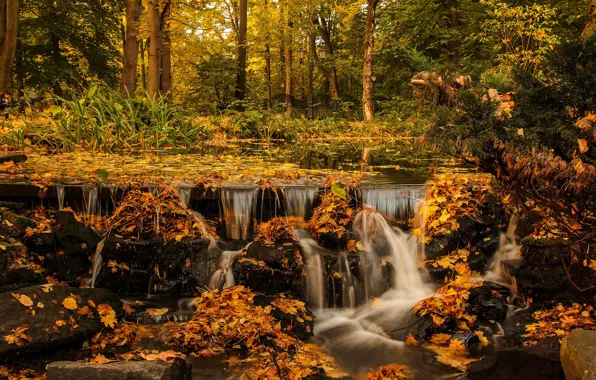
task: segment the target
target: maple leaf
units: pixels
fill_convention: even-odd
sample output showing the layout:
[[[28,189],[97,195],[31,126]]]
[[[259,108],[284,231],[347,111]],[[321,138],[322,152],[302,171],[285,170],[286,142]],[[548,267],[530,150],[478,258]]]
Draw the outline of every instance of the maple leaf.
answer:
[[[100,319],[103,324],[107,327],[114,328],[117,323],[116,318],[115,320],[116,316],[115,312],[110,305],[106,304],[99,304],[97,307],[97,311],[100,316]]]
[[[6,335],[4,338],[8,344],[13,344],[18,346],[22,346],[23,344],[20,338],[19,338],[13,334],[9,334],[11,335]]]
[[[413,345],[418,345],[419,343],[413,336],[411,333],[409,333],[406,338],[406,344]]]
[[[27,307],[31,307],[33,304],[33,302],[30,297],[20,294],[16,294],[12,293],[12,297],[16,299],[18,301],[24,306]]]
[[[76,300],[72,297],[66,297],[62,302],[63,307],[69,310],[75,310],[78,308]]]
[[[160,316],[168,312],[170,310],[167,308],[150,308],[146,310],[147,314],[154,316]]]

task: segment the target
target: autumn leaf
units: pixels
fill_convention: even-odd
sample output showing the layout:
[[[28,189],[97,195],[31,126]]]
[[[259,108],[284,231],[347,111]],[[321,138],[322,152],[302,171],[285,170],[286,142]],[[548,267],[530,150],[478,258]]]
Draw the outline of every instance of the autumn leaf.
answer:
[[[66,297],[62,302],[63,307],[64,307],[69,310],[75,310],[78,308],[76,300],[72,297]]]
[[[170,310],[167,308],[150,308],[146,310],[147,314],[154,316],[160,316],[168,312]]]
[[[12,293],[12,297],[16,299],[18,301],[24,306],[26,307],[30,307],[33,305],[33,301],[29,297],[25,295],[17,294]]]
[[[104,364],[114,362],[116,362],[116,360],[106,358],[105,356],[101,354],[98,354],[90,360],[90,363],[95,364]]]
[[[114,328],[117,323],[116,318],[115,320],[116,316],[115,312],[110,305],[106,304],[99,304],[97,307],[97,311],[100,316],[101,322],[107,327]]]
[[[578,142],[580,153],[584,153],[588,151],[589,149],[587,140],[583,139],[578,139]]]
[[[409,333],[406,338],[406,344],[413,345],[418,345],[419,343],[413,336],[411,333]]]
[[[56,326],[61,327],[66,325],[66,322],[63,320],[58,320],[55,322]]]

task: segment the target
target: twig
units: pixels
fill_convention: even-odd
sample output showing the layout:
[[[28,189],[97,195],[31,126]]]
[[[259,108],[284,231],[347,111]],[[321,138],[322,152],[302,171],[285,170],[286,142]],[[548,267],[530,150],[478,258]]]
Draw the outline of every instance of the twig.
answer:
[[[410,324],[404,327],[398,329],[392,330],[389,331],[391,332],[395,332],[403,330],[408,328],[414,325],[418,322],[424,318],[424,316],[422,316]]]

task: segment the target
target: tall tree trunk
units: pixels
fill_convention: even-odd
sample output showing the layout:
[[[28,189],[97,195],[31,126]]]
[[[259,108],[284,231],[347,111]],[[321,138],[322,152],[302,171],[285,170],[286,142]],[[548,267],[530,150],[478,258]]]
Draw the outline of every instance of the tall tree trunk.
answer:
[[[582,32],[582,38],[588,39],[596,35],[596,0],[591,0],[590,2],[589,9],[588,18],[586,23]]]
[[[290,8],[289,10],[290,5],[287,5],[288,9],[288,16],[286,33],[285,50],[285,98],[284,102],[285,108],[285,113],[287,117],[291,117],[292,113],[292,97],[293,93],[292,82],[292,51],[293,27]]]
[[[235,93],[235,98],[240,101],[245,100],[246,96],[247,66],[247,24],[248,0],[239,0],[239,24],[238,37],[237,56],[238,62]]]
[[[135,86],[137,74],[139,43],[138,38],[139,24],[139,20],[142,9],[142,0],[128,0],[127,6],[126,25],[126,34],[123,52],[123,66],[122,75],[120,83],[120,91],[123,97],[127,98],[135,95]]]
[[[372,120],[374,116],[373,95],[373,68],[374,46],[374,36],[376,13],[376,9],[380,0],[367,0],[367,14],[365,28],[364,53],[363,82],[363,94],[362,103],[364,120],[368,121]]]
[[[321,34],[325,47],[327,53],[332,63],[330,68],[327,73],[328,78],[330,87],[330,93],[331,97],[335,99],[340,98],[340,94],[339,81],[337,75],[337,69],[334,60],[334,50],[331,38],[331,26],[329,22],[323,17],[319,17],[319,21],[318,28]]]
[[[171,50],[171,45],[170,28],[169,21],[165,21],[163,25],[163,42],[162,46],[161,69],[162,69],[161,76],[161,92],[164,97],[171,100],[172,94],[172,73]]]
[[[2,47],[0,58],[0,91],[6,91],[8,88],[10,83],[11,73],[14,62],[17,41],[19,10],[19,0],[0,0],[3,3],[0,9],[6,12],[0,17],[4,20],[4,24],[0,30],[0,33],[3,32]]]
[[[148,19],[150,36],[148,74],[148,86],[147,90],[150,97],[153,98],[157,96],[160,90],[161,80],[161,66],[162,44],[162,36],[160,14],[159,0],[148,0]]]
[[[267,95],[267,101],[266,108],[271,111],[272,103],[272,95],[271,72],[271,48],[269,44],[266,44],[266,73]]]
[[[147,91],[147,81],[146,70],[145,57],[146,47],[148,44],[149,39],[148,41],[147,39],[147,43],[144,43],[142,39],[141,39],[139,44],[141,60],[141,78],[143,91]]]

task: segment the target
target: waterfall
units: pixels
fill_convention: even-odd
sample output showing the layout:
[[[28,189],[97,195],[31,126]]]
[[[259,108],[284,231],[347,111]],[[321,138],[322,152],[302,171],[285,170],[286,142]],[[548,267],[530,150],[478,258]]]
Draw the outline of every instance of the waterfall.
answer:
[[[343,307],[351,309],[355,308],[356,304],[356,292],[354,280],[351,271],[346,251],[340,255],[338,262],[339,266],[338,271],[342,277],[341,276],[342,288],[342,297]]]
[[[191,196],[191,192],[192,188],[186,187],[181,187],[177,189],[179,190],[178,191],[181,199],[183,203],[186,207],[190,207]]]
[[[211,277],[209,284],[209,288],[214,289],[222,289],[234,286],[235,282],[232,266],[236,257],[246,250],[250,244],[250,243],[242,249],[237,251],[225,251],[221,253],[219,266],[218,267]]]
[[[61,184],[56,184],[56,190],[59,206],[59,210],[63,210],[64,206],[65,192],[65,186]]]
[[[285,199],[286,213],[287,217],[297,217],[305,219],[308,213],[311,209],[317,194],[318,188],[314,187],[307,187],[290,186],[286,187],[282,187],[281,189]]]
[[[97,245],[95,253],[93,257],[92,272],[91,284],[91,288],[95,288],[95,282],[101,268],[102,262],[103,261],[102,254],[103,248],[105,243],[105,239],[103,239]]]
[[[111,186],[108,188],[110,193],[110,197],[114,211],[117,207],[117,195],[118,187],[114,186]]]
[[[83,197],[85,210],[85,214],[88,222],[91,222],[95,217],[101,213],[100,207],[99,196],[98,198],[99,192],[99,188],[96,186],[92,186],[88,187],[83,187]]]
[[[361,188],[362,199],[363,203],[375,209],[382,214],[399,219],[407,219],[412,218],[415,214],[416,205],[418,201],[424,198],[426,190],[424,186],[400,186],[396,187],[372,188]]]
[[[509,260],[521,260],[521,247],[517,244],[515,232],[520,219],[515,215],[512,215],[507,230],[505,234],[501,234],[498,249],[489,266],[483,278],[485,280],[497,282],[506,285],[514,285],[511,275],[501,265],[502,261]]]
[[[223,207],[227,236],[232,239],[237,240],[246,240],[249,236],[251,219],[253,214],[255,203],[255,199],[259,189],[253,188],[222,188],[221,190]]]
[[[199,227],[200,233],[202,238],[210,241],[209,248],[215,248],[216,246],[216,240],[214,236],[208,231],[204,217],[198,212],[193,210],[190,210],[196,222]]]
[[[301,230],[295,230],[294,233],[305,256],[307,275],[306,280],[307,298],[312,307],[320,309],[324,308],[326,306],[325,297],[325,280],[326,278],[324,268],[322,255],[325,251],[308,233],[307,231]]]

